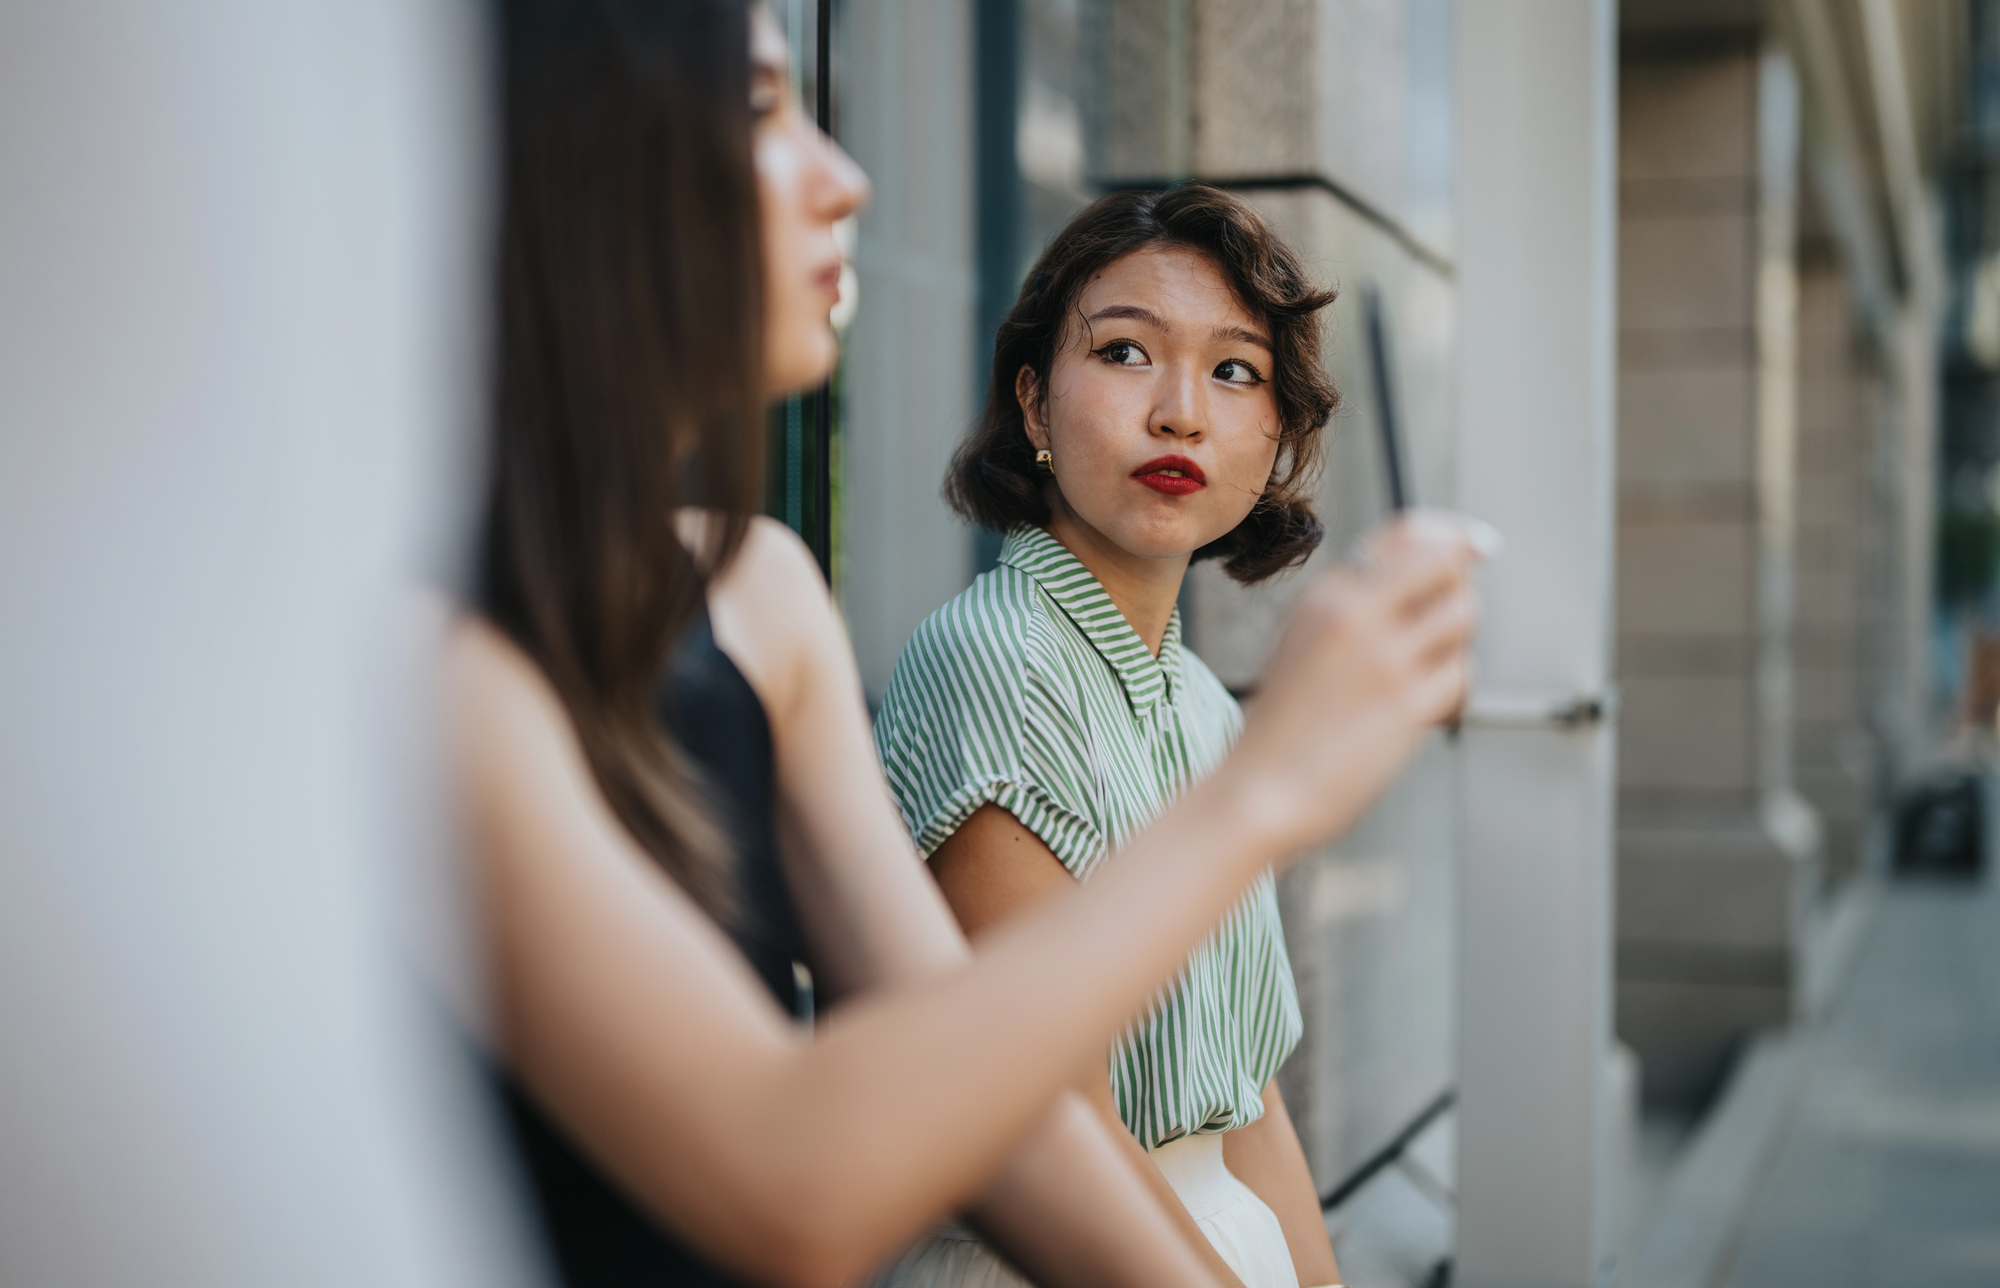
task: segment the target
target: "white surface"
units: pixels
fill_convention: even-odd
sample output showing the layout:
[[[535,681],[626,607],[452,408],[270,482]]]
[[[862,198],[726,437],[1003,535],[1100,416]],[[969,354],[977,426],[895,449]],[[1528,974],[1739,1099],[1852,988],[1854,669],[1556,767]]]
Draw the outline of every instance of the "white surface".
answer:
[[[1607,685],[1612,607],[1615,282],[1615,8],[1606,0],[1492,0],[1458,7],[1460,382],[1460,504],[1506,534],[1507,553],[1484,574],[1486,615],[1480,647],[1480,687],[1504,692],[1602,693]],[[1596,1283],[1610,1255],[1619,1133],[1607,1104],[1611,1036],[1612,730],[1605,723],[1572,730],[1467,726],[1463,742],[1464,840],[1461,903],[1457,1240],[1454,1285],[1582,1286]]]
[[[466,417],[478,147],[471,14],[441,0],[187,0],[175,5],[72,0],[0,7],[0,583],[0,1282],[10,1287],[492,1284],[520,1282],[497,1237],[491,1183],[446,1025],[443,977],[424,994],[415,977],[452,959],[446,882],[424,813],[422,714],[407,583],[460,515],[445,482],[467,473],[452,434]]]

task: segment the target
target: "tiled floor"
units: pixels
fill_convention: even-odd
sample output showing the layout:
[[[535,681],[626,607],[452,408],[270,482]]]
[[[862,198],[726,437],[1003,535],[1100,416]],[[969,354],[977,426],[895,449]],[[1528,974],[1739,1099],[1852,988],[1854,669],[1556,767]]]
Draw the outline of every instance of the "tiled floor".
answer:
[[[1738,1232],[1725,1250],[1714,1283],[1726,1288],[1988,1288],[2000,1285],[2000,878],[1979,886],[1904,883],[1891,886],[1845,988],[1821,1027],[1812,1064]]]

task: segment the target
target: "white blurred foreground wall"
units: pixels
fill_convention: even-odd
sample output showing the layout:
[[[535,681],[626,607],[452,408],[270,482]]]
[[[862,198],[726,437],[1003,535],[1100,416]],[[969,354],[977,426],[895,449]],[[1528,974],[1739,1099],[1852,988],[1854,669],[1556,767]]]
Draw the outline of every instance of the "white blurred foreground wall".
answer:
[[[1610,687],[1614,575],[1616,232],[1616,12],[1609,0],[1495,0],[1458,9],[1461,504],[1508,534],[1506,554],[1486,571],[1477,688],[1466,715],[1460,941],[1458,1236],[1453,1282],[1471,1288],[1582,1288],[1605,1281],[1614,1261],[1618,1179],[1628,1116],[1630,1068],[1613,1050],[1612,941],[1615,696]]]
[[[0,592],[0,1281],[12,1288],[100,1285],[500,1285],[521,1282],[462,1061],[448,1037],[449,902],[435,833],[421,814],[424,722],[409,586],[422,561],[443,567],[470,382],[466,325],[477,267],[477,35],[468,10],[437,0],[188,0],[168,7],[115,0],[0,6]]]

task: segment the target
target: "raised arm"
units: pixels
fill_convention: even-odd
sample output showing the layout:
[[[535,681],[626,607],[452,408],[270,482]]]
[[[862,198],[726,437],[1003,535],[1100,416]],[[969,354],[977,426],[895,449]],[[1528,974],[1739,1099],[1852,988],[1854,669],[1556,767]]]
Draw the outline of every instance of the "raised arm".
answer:
[[[850,645],[811,555],[786,528],[760,519],[726,574],[710,589],[710,614],[718,643],[744,673],[770,716],[778,768],[781,849],[802,925],[828,993],[838,998],[937,975],[969,960],[965,939],[908,839],[877,764]],[[1067,1093],[968,1209],[968,1218],[998,1249],[1044,1288],[1236,1284],[1236,1280],[1114,1117],[1114,1132],[1083,1096]]]
[[[533,664],[490,628],[471,622],[456,631],[449,659],[457,726],[454,746],[489,928],[500,1040],[523,1079],[584,1144],[695,1248],[746,1274],[788,1284],[834,1284],[861,1274],[943,1212],[966,1204],[1045,1115],[1061,1087],[1103,1048],[1259,870],[1351,822],[1462,695],[1473,607],[1465,579],[1470,554],[1457,528],[1405,526],[1377,547],[1372,572],[1337,572],[1304,591],[1235,755],[1081,887],[997,932],[976,964],[938,965],[930,979],[845,1006],[810,1044],[792,1030],[718,931],[635,847],[597,792],[561,706]]]
[[[930,864],[946,899],[966,933],[978,941],[999,926],[1074,887],[1074,879],[1037,835],[1000,807],[988,803],[975,812],[934,852]],[[1078,1093],[1089,1105],[1131,1172],[1171,1222],[1180,1239],[1196,1249],[1212,1274],[1234,1280],[1234,1273],[1199,1228],[1186,1207],[1118,1115],[1110,1083],[1107,1051],[1102,1049],[1079,1075]],[[1088,1221],[1097,1214],[1088,1206],[1077,1215]]]

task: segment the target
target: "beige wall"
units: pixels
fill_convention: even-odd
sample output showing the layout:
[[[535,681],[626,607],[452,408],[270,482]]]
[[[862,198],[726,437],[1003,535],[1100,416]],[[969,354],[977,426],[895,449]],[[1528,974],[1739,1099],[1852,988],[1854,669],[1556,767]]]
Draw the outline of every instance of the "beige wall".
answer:
[[[1792,204],[1797,183],[1795,106],[1787,112],[1788,65],[1751,33],[1701,44],[1629,51],[1620,69],[1619,677],[1623,696],[1620,735],[1619,1029],[1642,1059],[1646,1089],[1656,1100],[1697,1098],[1723,1073],[1735,1042],[1750,1031],[1789,1018],[1798,971],[1800,905],[1816,883],[1818,820],[1791,792],[1793,510],[1796,482]]]
[[[1732,32],[1628,46],[1621,66],[1619,664],[1624,701],[1620,746],[1619,1025],[1644,1060],[1649,1092],[1670,1100],[1696,1096],[1723,1071],[1736,1041],[1801,1013],[1823,968],[1825,910],[1840,881],[1860,870],[1888,790],[1883,713],[1899,708],[1895,637],[1902,633],[1893,570],[1900,445],[1850,273],[1806,176],[1791,56],[1770,34],[1746,25]]]
[[[1754,620],[1756,589],[1755,391],[1756,62],[1753,49],[1721,56],[1626,62],[1621,89],[1619,672],[1624,699],[1621,780],[1627,810],[1718,796],[1746,805],[1755,789]]]

